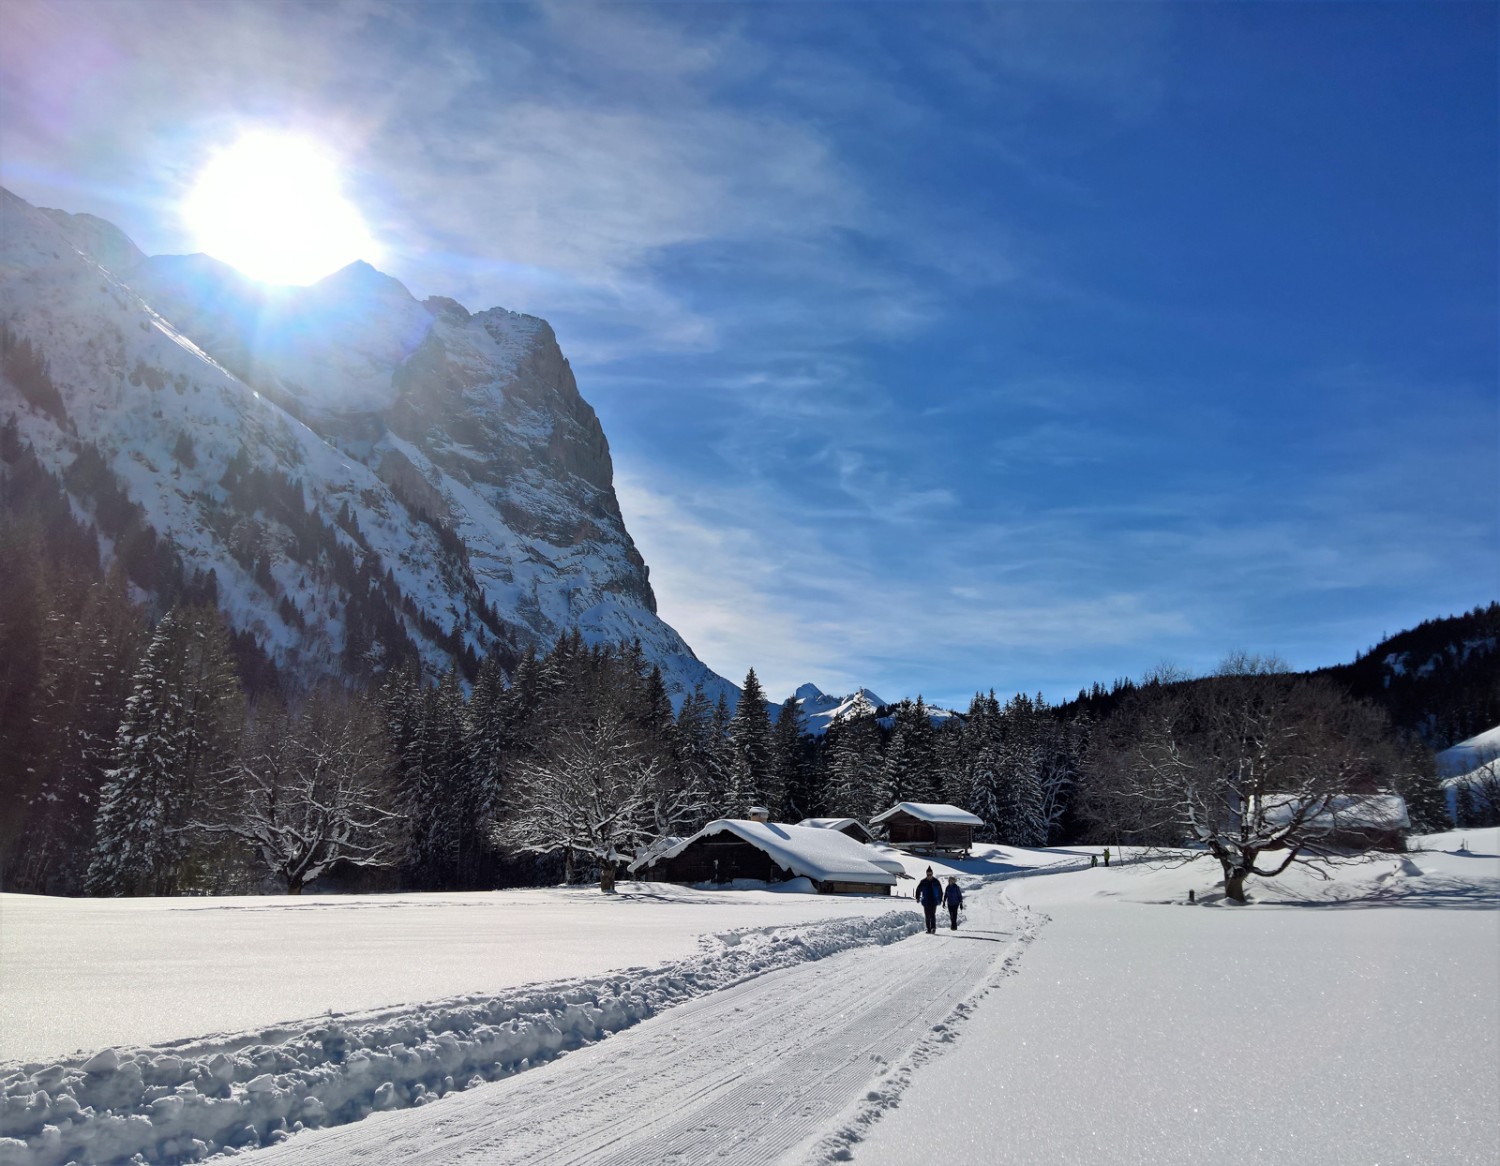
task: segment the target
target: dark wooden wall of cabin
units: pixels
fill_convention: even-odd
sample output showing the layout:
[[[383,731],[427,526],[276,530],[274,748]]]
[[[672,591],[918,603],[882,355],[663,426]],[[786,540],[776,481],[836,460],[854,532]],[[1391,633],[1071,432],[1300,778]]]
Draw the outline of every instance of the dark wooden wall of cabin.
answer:
[[[886,822],[889,841],[898,845],[934,846],[945,849],[969,850],[972,844],[973,827],[968,824],[927,822],[904,816],[898,816]]]
[[[897,816],[887,821],[888,837],[892,843],[929,843],[935,840],[934,824],[905,816]]]
[[[735,836],[724,834],[696,840],[676,856],[653,865],[645,877],[664,881],[689,883],[732,880],[736,878],[755,879],[771,882],[784,881],[792,876],[787,870],[777,865],[766,852]]]

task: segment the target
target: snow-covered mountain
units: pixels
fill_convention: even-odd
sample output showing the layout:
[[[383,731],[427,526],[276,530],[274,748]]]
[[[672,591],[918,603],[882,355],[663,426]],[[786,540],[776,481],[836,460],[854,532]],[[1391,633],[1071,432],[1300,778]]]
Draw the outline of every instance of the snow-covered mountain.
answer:
[[[307,288],[267,288],[204,255],[145,257],[120,230],[94,217],[40,209],[0,189],[0,312],[9,349],[45,360],[45,372],[22,380],[9,357],[0,385],[0,424],[12,418],[43,464],[64,480],[77,516],[97,526],[107,558],[125,535],[100,514],[122,487],[143,526],[176,549],[184,577],[208,578],[233,627],[255,635],[278,665],[305,679],[373,668],[414,652],[434,671],[497,648],[512,657],[529,644],[544,648],[575,627],[589,643],[638,639],[678,694],[701,682],[712,696],[738,691],[703,665],[680,636],[657,616],[648,571],[624,524],[613,489],[609,445],[546,321],[496,308],[473,315],[449,298],[415,299],[401,283],[359,262]]]
[[[837,721],[852,717],[872,714],[886,704],[880,697],[863,687],[853,693],[837,696],[825,693],[814,684],[808,683],[799,687],[793,694],[799,702],[799,710],[804,732],[818,736],[826,732],[829,726]]]
[[[846,719],[874,714],[881,709],[888,707],[885,701],[868,688],[862,687],[852,693],[841,695],[827,694],[814,684],[808,683],[801,686],[792,694],[797,700],[803,731],[814,736],[822,736],[833,723]],[[928,706],[929,718],[936,724],[957,714],[949,710]],[[889,726],[891,718],[885,717],[881,722]]]

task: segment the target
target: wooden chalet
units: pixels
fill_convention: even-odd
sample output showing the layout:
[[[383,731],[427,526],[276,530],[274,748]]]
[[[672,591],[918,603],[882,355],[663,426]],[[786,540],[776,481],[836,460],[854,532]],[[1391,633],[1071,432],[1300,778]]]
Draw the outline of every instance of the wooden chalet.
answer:
[[[882,827],[889,846],[915,854],[954,854],[967,855],[972,846],[974,830],[984,825],[982,819],[953,805],[901,802],[871,819],[871,826]]]
[[[711,822],[695,835],[660,852],[643,856],[629,867],[634,877],[647,880],[691,884],[724,884],[743,879],[775,883],[801,877],[809,879],[819,894],[889,894],[897,876],[877,865],[866,847],[836,830],[778,824],[760,820],[725,819]]]

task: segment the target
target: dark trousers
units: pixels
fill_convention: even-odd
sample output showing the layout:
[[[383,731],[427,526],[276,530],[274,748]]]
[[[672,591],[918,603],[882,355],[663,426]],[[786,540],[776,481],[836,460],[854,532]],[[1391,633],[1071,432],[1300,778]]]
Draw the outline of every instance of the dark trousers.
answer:
[[[931,904],[925,903],[922,905],[925,914],[926,926],[926,930],[930,933],[935,932],[936,926],[936,916],[937,904],[933,903]]]
[[[949,904],[948,908],[951,921],[951,929],[956,930],[958,925],[958,920],[960,904]]]

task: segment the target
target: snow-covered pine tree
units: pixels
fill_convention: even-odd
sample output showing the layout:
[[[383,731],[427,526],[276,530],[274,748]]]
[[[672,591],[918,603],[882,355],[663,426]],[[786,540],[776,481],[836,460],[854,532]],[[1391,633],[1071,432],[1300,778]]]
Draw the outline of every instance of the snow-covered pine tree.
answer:
[[[808,739],[802,732],[800,720],[800,700],[792,695],[780,707],[773,733],[773,762],[774,786],[781,794],[781,804],[769,807],[772,811],[773,819],[792,822],[818,814],[820,809],[820,791],[814,781],[815,773],[808,751]]]
[[[1403,765],[1397,776],[1397,791],[1405,800],[1413,833],[1436,833],[1453,828],[1453,821],[1449,814],[1447,794],[1440,782],[1433,755],[1419,743],[1412,742],[1403,751]]]
[[[459,819],[464,812],[463,782],[466,776],[463,693],[455,669],[450,669],[438,685],[421,693],[420,713],[413,738],[399,764],[398,804],[406,819],[408,835],[404,867],[413,885],[428,889],[439,889],[456,884],[461,828]]]
[[[1470,782],[1461,779],[1454,782],[1455,826],[1460,829],[1471,829],[1480,826],[1483,821],[1483,815],[1478,811],[1474,789]]]
[[[905,720],[898,706],[893,729],[882,758],[878,782],[877,803],[887,807],[903,801],[919,801],[911,794],[910,780],[913,767],[913,753]]]
[[[934,751],[938,800],[965,808],[969,808],[969,789],[967,776],[966,731],[965,718],[955,715],[939,723],[934,732]]]
[[[909,782],[911,793],[909,800],[926,803],[937,803],[943,801],[943,786],[937,747],[937,732],[931,720],[931,711],[919,693],[908,715],[908,737],[912,758],[912,766]]]
[[[889,805],[881,802],[880,780],[882,760],[881,733],[873,714],[842,718],[832,723],[825,734],[823,748],[827,758],[828,792],[825,808],[830,815],[865,820]]]
[[[1002,752],[1000,707],[993,691],[987,695],[977,694],[971,703],[965,728],[967,763],[968,808],[985,822],[984,836],[998,841],[1006,824],[1007,815],[1004,766]]]
[[[709,755],[710,767],[710,790],[715,799],[717,809],[714,817],[732,817],[736,812],[743,813],[743,809],[736,811],[731,801],[733,781],[733,755],[730,739],[730,730],[732,715],[725,691],[721,690],[714,706],[710,724],[711,751]]]
[[[1048,762],[1047,720],[1027,694],[1016,694],[999,713],[1000,737],[1001,779],[998,785],[999,813],[997,824],[999,841],[1018,846],[1039,846],[1045,843],[1047,829],[1043,808],[1043,774]]]
[[[701,809],[697,815],[683,823],[682,830],[686,833],[693,832],[720,815],[721,788],[716,779],[720,742],[715,740],[713,707],[699,684],[685,699],[677,717],[676,726],[677,753],[682,782],[693,794]]]
[[[930,803],[939,801],[935,734],[925,702],[919,697],[917,701],[903,700],[893,710],[893,727],[882,764],[880,802],[886,807],[902,801]]]
[[[465,734],[461,796],[463,803],[457,816],[458,834],[457,871],[463,885],[475,886],[484,857],[489,851],[493,824],[503,800],[507,773],[515,753],[511,732],[512,719],[508,693],[498,657],[491,655],[482,662],[465,712],[464,727]]]
[[[43,631],[35,715],[39,749],[34,763],[44,782],[33,798],[25,824],[24,853],[11,868],[12,885],[56,893],[76,893],[82,889],[93,844],[93,831],[100,791],[113,761],[115,738],[147,631],[143,613],[130,599],[123,573],[117,567],[83,591],[73,616],[57,609],[49,613]]]
[[[743,815],[751,804],[763,804],[777,793],[772,788],[772,739],[771,726],[764,693],[752,666],[747,673],[739,702],[729,728],[731,762],[729,798],[734,815]]]
[[[169,895],[210,876],[206,854],[193,870],[193,822],[201,800],[218,787],[234,759],[236,738],[243,722],[243,699],[230,655],[227,634],[218,612],[204,608],[172,609],[159,623],[134,677],[116,738],[115,761],[101,793],[95,829],[95,847],[86,882],[90,893],[106,895]]]
[[[665,679],[659,666],[652,664],[642,675],[634,670],[634,662],[627,659],[627,667],[620,678],[624,693],[625,715],[645,754],[656,761],[664,771],[669,771],[674,778],[680,777],[678,758],[677,725]]]

